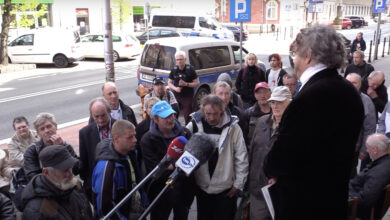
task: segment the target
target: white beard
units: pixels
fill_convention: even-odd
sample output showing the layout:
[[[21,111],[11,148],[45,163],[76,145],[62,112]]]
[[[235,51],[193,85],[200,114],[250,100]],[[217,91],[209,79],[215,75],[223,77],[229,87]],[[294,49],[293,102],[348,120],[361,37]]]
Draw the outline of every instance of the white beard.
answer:
[[[77,178],[73,177],[70,181],[66,182],[61,182],[53,181],[53,184],[58,188],[63,191],[65,191],[72,188],[76,186],[78,182]]]

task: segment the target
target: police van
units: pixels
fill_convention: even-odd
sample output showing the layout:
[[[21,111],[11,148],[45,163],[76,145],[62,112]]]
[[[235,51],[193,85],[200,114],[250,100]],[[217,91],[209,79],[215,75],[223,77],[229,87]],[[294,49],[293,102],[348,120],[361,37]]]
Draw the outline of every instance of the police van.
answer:
[[[180,50],[185,52],[187,57],[186,63],[193,66],[199,78],[200,86],[194,89],[195,98],[194,99],[194,107],[198,107],[202,97],[208,94],[212,91],[212,87],[220,74],[225,73],[229,74],[234,81],[240,69],[240,44],[234,41],[222,41],[217,39],[205,37],[174,37],[172,38],[164,38],[147,41],[140,59],[140,64],[137,71],[138,85],[137,95],[143,96],[141,90],[147,89],[151,89],[153,79],[157,76],[163,77],[167,86],[168,77],[171,71],[175,66],[175,53]],[[243,48],[242,61],[244,65],[244,58],[248,51]]]
[[[192,36],[211,37],[219,39],[234,39],[234,33],[230,30],[224,27],[214,18],[212,16],[200,14],[193,14],[184,12],[180,12],[163,9],[153,9],[150,22],[150,27],[156,28],[159,27],[159,28],[164,27],[175,28],[184,36]]]

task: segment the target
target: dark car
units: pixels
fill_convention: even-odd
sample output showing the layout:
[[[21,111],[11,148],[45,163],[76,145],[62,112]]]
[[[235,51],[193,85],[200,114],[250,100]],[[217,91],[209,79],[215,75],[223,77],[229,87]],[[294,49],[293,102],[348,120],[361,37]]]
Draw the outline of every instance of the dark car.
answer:
[[[341,38],[344,44],[345,48],[346,55],[347,57],[346,56],[347,60],[346,58],[346,64],[348,64],[348,57],[350,52],[351,44],[351,40],[350,40],[343,35],[344,34],[339,33],[338,34]],[[292,44],[290,44],[289,49],[289,53],[290,51],[289,56],[290,66],[293,67],[294,67],[294,65],[293,60],[291,55],[292,53]]]
[[[163,38],[168,37],[177,37],[182,36],[176,29],[172,28],[151,28],[153,29],[149,29],[149,39]],[[144,32],[144,33],[138,36],[137,37],[141,44],[145,44],[145,43],[148,39],[147,35],[147,31]]]
[[[366,23],[363,17],[357,16],[345,16],[345,18],[349,18],[352,21],[353,27],[358,28],[367,24],[364,23]]]
[[[240,26],[236,25],[222,25],[231,31],[233,32],[235,41],[240,41]],[[248,39],[248,32],[244,29],[242,32],[242,40],[245,41]]]

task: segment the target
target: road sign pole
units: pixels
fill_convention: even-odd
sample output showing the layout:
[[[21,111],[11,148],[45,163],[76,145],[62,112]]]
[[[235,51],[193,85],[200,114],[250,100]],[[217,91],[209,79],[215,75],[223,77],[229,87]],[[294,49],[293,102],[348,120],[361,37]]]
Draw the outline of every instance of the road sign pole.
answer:
[[[379,37],[380,27],[381,17],[381,13],[378,14],[378,19],[377,26],[376,35],[375,39],[376,39],[374,43],[375,44],[374,55],[374,60],[377,60],[378,58],[378,42],[380,41]]]
[[[104,57],[105,63],[106,77],[106,81],[110,81],[115,82],[115,72],[113,58],[113,53],[112,32],[112,24],[111,9],[110,0],[104,0]]]
[[[240,22],[240,67],[242,70],[242,34],[243,26],[243,22]]]

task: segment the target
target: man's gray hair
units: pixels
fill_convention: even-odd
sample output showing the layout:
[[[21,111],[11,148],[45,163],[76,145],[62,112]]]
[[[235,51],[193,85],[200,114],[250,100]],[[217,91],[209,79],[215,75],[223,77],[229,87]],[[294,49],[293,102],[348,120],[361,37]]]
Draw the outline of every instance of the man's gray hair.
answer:
[[[103,104],[105,107],[109,115],[111,111],[111,109],[109,104],[103,97],[99,97],[94,99],[90,102],[89,106],[89,110],[91,115],[92,115],[91,110],[91,109],[95,102],[99,102]]]
[[[154,101],[156,103],[161,100],[156,97],[149,97],[151,98],[147,98],[144,102],[145,102],[144,105],[144,111],[148,111],[146,110],[148,109],[151,102]]]
[[[387,152],[389,149],[389,139],[384,135],[379,133],[376,133],[372,134],[367,137],[366,144],[373,147],[377,147],[381,152]]]
[[[184,56],[182,57],[186,58],[186,53],[183,51],[180,50],[175,53],[175,57],[178,56]]]
[[[317,25],[312,27],[308,28],[301,29],[293,43],[293,49],[299,56],[306,57],[310,51],[311,53],[311,60],[318,63],[321,63],[332,69],[335,68],[339,68],[345,65],[346,55],[345,48],[342,39],[332,27],[323,25]]]
[[[35,129],[38,131],[38,127],[39,127],[47,120],[54,125],[57,126],[57,125],[54,115],[50,113],[39,113],[36,117],[33,123]]]
[[[288,73],[284,75],[283,78],[284,79],[296,79],[294,80],[298,81],[298,78],[296,74],[292,73]]]
[[[381,71],[373,71],[369,74],[368,78],[373,78],[379,76],[383,78],[384,80],[384,73]]]
[[[227,82],[223,81],[219,81],[214,85],[213,90],[215,94],[216,88],[222,87],[223,88],[228,88],[230,91],[231,93],[231,88],[229,84]]]
[[[353,53],[355,54],[357,54],[362,58],[366,57],[365,56],[364,52],[359,50],[358,50]]]
[[[221,98],[213,94],[210,94],[202,98],[201,103],[200,110],[203,117],[205,116],[204,111],[204,107],[207,105],[215,106],[219,107],[222,111],[223,113],[225,110],[225,104]]]
[[[361,82],[362,79],[360,75],[356,73],[350,73],[346,76],[351,76],[355,77]]]

